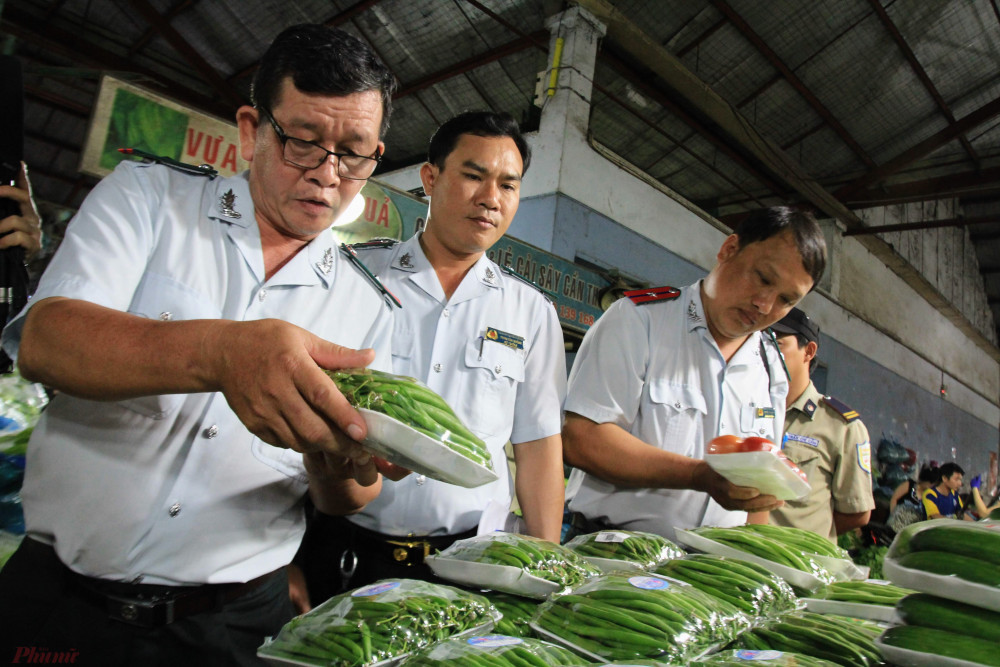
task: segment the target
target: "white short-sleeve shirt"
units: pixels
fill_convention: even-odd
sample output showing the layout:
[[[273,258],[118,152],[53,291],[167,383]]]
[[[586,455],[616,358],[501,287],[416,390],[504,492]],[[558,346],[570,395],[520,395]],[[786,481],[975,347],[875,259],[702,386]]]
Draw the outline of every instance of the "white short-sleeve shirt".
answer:
[[[29,444],[22,496],[29,536],[53,545],[63,562],[82,574],[111,579],[171,584],[246,581],[290,562],[304,533],[302,501],[308,485],[300,454],[265,444],[243,426],[219,392],[149,396],[118,402],[89,401],[58,394],[43,414]],[[323,338],[353,348],[375,347],[378,366],[388,369],[392,314],[365,277],[339,254],[333,235],[323,234],[308,244],[269,280],[265,280],[262,246],[246,175],[210,179],[155,165],[125,162],[95,188],[71,223],[30,304],[3,332],[4,348],[15,355],[25,315],[32,304],[52,295],[80,299],[142,317],[172,321],[202,318],[244,321],[268,318],[287,320]]]
[[[788,381],[777,348],[759,333],[752,334],[727,363],[706,326],[699,283],[681,289],[679,298],[637,305],[626,298],[615,303],[587,333],[572,367],[565,409],[600,423],[614,423],[647,444],[695,459],[703,458],[707,442],[718,435],[761,436],[779,443],[783,428]],[[595,521],[623,528],[657,533],[673,540],[675,527],[688,528],[704,525],[730,526],[745,523],[747,513],[726,511],[704,492],[670,489],[623,489],[576,469],[572,472],[567,493],[572,499],[569,508]]]
[[[516,445],[560,433],[566,382],[564,343],[556,311],[538,290],[508,275],[484,255],[473,266],[449,300],[416,236],[391,248],[358,251],[364,261],[403,304],[396,312],[392,342],[393,372],[417,378],[442,396],[471,430],[486,441],[500,480],[471,490],[415,475],[384,486],[379,497],[349,519],[366,528],[390,535],[453,535],[476,527],[489,500],[509,506],[513,496],[504,450],[507,440]],[[495,341],[486,336],[489,329],[508,335]]]

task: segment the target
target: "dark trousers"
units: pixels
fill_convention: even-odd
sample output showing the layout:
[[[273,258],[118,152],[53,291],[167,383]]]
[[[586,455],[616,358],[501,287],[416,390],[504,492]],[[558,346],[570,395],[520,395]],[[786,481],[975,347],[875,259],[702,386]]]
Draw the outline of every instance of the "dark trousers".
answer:
[[[307,512],[307,530],[301,546],[293,562],[301,568],[305,577],[312,606],[316,606],[333,596],[383,579],[400,578],[417,579],[439,583],[450,583],[436,577],[423,560],[424,554],[431,555],[451,545],[456,540],[474,536],[475,529],[459,535],[435,537],[396,537],[384,535],[364,529],[342,517],[326,515],[309,508]]]
[[[226,603],[216,610],[199,613],[153,628],[137,627],[109,617],[106,608],[92,592],[81,585],[81,577],[64,566],[52,548],[27,537],[0,573],[0,664],[60,662],[77,665],[164,667],[182,665],[265,665],[255,654],[267,636],[274,636],[294,614],[288,595],[287,575],[282,570],[245,594]]]

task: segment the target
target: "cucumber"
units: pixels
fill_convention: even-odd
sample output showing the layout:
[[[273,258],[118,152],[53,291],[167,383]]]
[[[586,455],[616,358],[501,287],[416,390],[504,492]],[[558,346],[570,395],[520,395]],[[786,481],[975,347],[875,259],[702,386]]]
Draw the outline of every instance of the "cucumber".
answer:
[[[954,576],[967,581],[996,587],[1000,587],[1000,566],[993,565],[976,559],[961,555],[939,551],[914,551],[903,556],[897,561],[900,566],[936,574]]]
[[[906,624],[940,629],[963,635],[975,637],[1000,644],[1000,613],[974,606],[921,593],[907,596],[897,604],[897,611]]]
[[[887,645],[909,650],[973,662],[992,667],[1000,667],[1000,652],[994,642],[957,634],[938,629],[908,625],[891,627],[881,637],[881,642]]]
[[[1000,566],[1000,533],[968,527],[950,526],[933,526],[920,531],[912,536],[909,546],[910,551],[939,551],[962,555],[984,561]]]

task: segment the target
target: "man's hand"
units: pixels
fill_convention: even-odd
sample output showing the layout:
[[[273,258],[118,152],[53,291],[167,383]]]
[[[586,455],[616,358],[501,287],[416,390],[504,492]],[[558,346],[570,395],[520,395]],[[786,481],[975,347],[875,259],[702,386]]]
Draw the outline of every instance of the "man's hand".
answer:
[[[16,179],[16,186],[0,185],[0,198],[6,198],[15,201],[20,209],[20,215],[12,215],[0,220],[0,249],[15,247],[19,246],[25,248],[25,256],[29,258],[36,254],[41,248],[42,233],[40,217],[32,196],[32,190],[26,166],[23,161]]]
[[[758,512],[768,512],[783,506],[783,501],[779,500],[772,495],[762,494],[755,488],[739,486],[732,484],[703,461],[699,461],[694,476],[694,489],[707,493],[726,510],[735,511]]]
[[[368,433],[364,420],[337,389],[335,384],[322,369],[365,367],[375,358],[372,350],[353,350],[323,340],[303,329],[278,320],[261,320],[253,322],[234,322],[213,328],[203,341],[203,358],[215,363],[209,372],[236,414],[248,429],[267,443],[301,452],[325,452],[349,457],[357,462],[360,470],[374,466],[358,444]]]

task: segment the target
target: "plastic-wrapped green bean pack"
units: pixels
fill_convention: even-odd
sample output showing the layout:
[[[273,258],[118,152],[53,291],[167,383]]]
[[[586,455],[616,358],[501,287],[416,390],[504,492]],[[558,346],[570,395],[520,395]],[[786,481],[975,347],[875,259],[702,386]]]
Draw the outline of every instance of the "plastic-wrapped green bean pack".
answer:
[[[771,650],[732,649],[717,653],[691,663],[690,667],[745,667],[749,664],[764,667],[839,667],[838,663],[802,654]]]
[[[599,660],[654,659],[683,665],[713,648],[721,647],[735,638],[750,625],[750,618],[728,603],[713,597],[684,582],[654,575],[613,573],[593,579],[569,594],[553,598],[541,605],[531,625],[539,636],[552,639]]]
[[[438,576],[462,584],[533,597],[543,598],[552,593],[562,592],[580,585],[589,578],[600,574],[600,570],[581,556],[561,545],[529,536],[499,532],[495,532],[457,541],[440,553],[427,559],[427,563]],[[466,567],[463,563],[511,568],[535,578],[534,582],[521,577],[506,577],[504,572],[498,567]],[[544,590],[535,585],[540,580],[549,584]]]
[[[654,572],[686,582],[715,597],[728,601],[747,614],[754,617],[764,617],[795,610],[800,606],[799,600],[789,584],[760,565],[746,561],[720,556],[705,554],[692,554],[679,559],[669,561],[656,568]]]
[[[334,597],[307,613],[288,622],[275,638],[258,649],[258,656],[281,662],[329,667],[358,667],[404,656],[417,649],[462,633],[489,632],[500,614],[484,597],[448,586],[408,579],[388,579]]]
[[[538,607],[539,601],[505,593],[491,591],[482,593],[497,609],[502,615],[501,619],[494,624],[494,631],[498,634],[519,637],[529,637],[533,635],[529,624]]]
[[[538,639],[500,635],[481,635],[472,637],[446,640],[416,652],[400,663],[400,667],[538,667],[591,665],[590,661],[563,647]]]
[[[808,612],[796,612],[783,615],[763,625],[743,634],[731,648],[742,648],[758,650],[772,650],[794,652],[830,661],[846,667],[867,667],[883,663],[881,656],[873,641],[881,633],[877,625],[867,622],[833,615]]]
[[[605,563],[609,561],[631,563],[641,569],[649,570],[663,562],[684,555],[683,550],[662,536],[647,532],[616,530],[609,530],[577,536],[567,543],[567,547],[602,567],[606,571],[614,567],[616,563]]]

